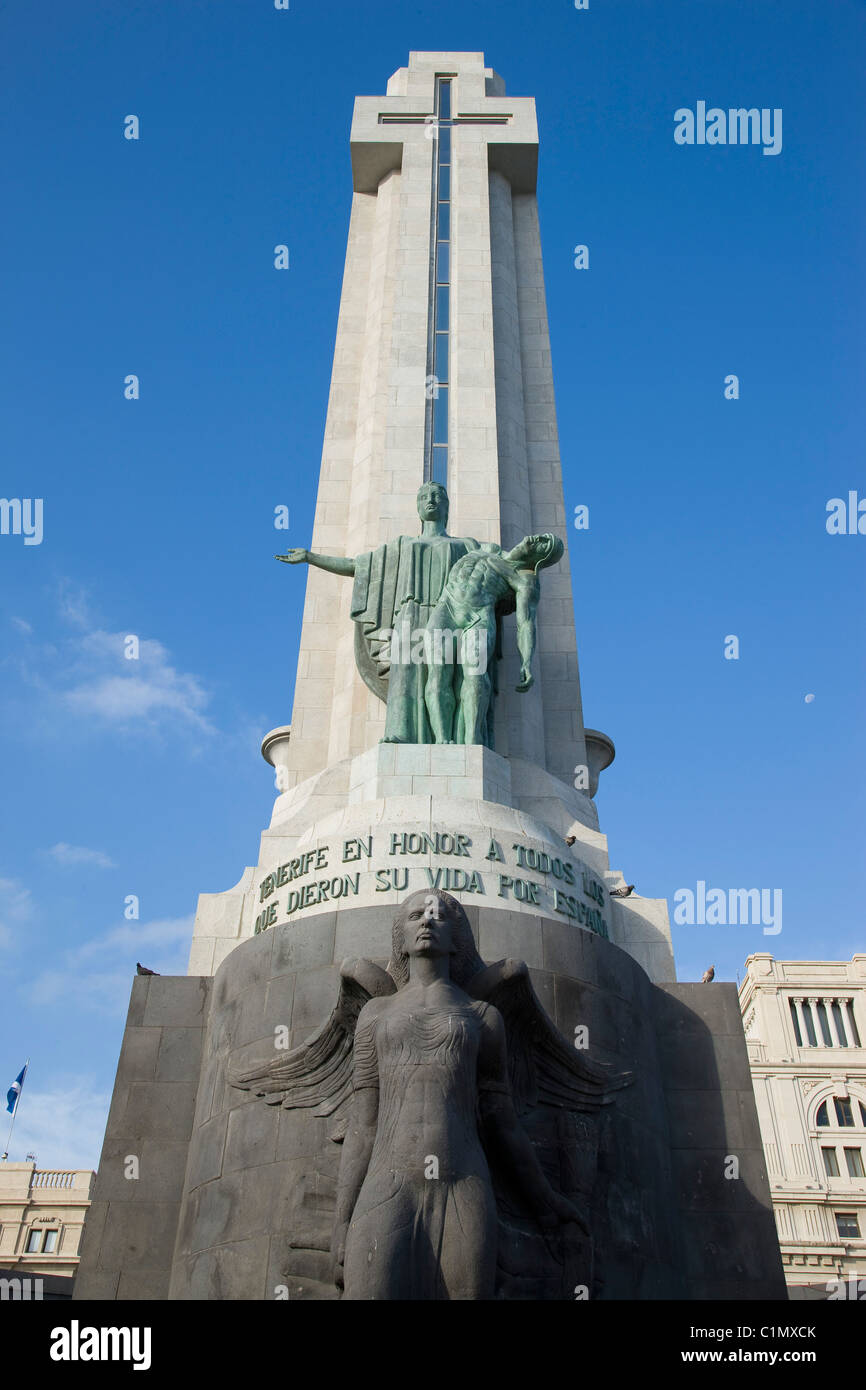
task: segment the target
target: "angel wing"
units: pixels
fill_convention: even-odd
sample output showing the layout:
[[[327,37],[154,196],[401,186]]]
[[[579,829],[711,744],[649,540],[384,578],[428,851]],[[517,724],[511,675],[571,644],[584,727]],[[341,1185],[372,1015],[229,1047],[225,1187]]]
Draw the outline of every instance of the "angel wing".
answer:
[[[496,1007],[502,1015],[506,1031],[509,1077],[515,1107],[519,1115],[539,1104],[593,1114],[611,1100],[613,1092],[632,1083],[633,1073],[612,1073],[606,1065],[595,1063],[568,1044],[546,1013],[534,990],[526,964],[522,961],[500,960],[477,973],[465,988],[469,994]]]
[[[329,1018],[312,1036],[299,1046],[267,1063],[230,1077],[230,1083],[239,1089],[252,1090],[267,1103],[288,1109],[317,1107],[315,1114],[325,1116],[332,1114],[351,1093],[355,1026],[361,1010],[370,999],[396,992],[396,985],[386,971],[365,958],[345,959],[340,968],[340,987],[337,1002]]]

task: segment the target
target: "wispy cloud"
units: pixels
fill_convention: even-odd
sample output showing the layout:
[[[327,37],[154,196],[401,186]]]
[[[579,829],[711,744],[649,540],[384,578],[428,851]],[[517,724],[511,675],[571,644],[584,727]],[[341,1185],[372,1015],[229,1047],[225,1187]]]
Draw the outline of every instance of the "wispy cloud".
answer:
[[[143,948],[148,947],[160,954],[162,965],[161,973],[177,973],[168,969],[167,960],[174,960],[178,943],[184,943],[184,957],[188,954],[194,918],[190,915],[185,917],[156,919],[148,923],[130,922],[113,928],[104,934],[85,943],[71,953],[76,963],[88,960],[94,955],[102,955],[110,952],[119,953],[134,961],[135,953]],[[153,961],[144,962],[153,967]]]
[[[58,595],[60,612],[64,619],[72,625],[85,629],[95,626],[91,613],[86,594],[83,590],[77,587],[67,578],[60,582]]]
[[[178,670],[168,649],[158,640],[135,632],[107,630],[93,615],[86,594],[63,581],[57,597],[60,618],[72,632],[58,642],[43,644],[30,643],[25,654],[14,658],[23,678],[49,704],[61,703],[67,713],[121,730],[134,728],[137,732],[184,728],[206,736],[216,732],[205,712],[211,696],[194,674]],[[29,624],[16,620],[22,631],[30,631]]]
[[[63,842],[59,842],[45,852],[58,864],[65,867],[90,866],[108,869],[116,867],[113,860],[104,852],[80,846],[76,846]]]
[[[12,943],[15,927],[27,922],[33,915],[33,902],[30,890],[17,880],[10,878],[0,878],[0,946],[6,946]]]
[[[11,621],[18,629],[26,634],[32,634],[33,630],[32,626],[24,620],[14,615],[11,617]]]
[[[81,637],[71,686],[64,691],[63,698],[68,707],[80,714],[91,715],[119,725],[140,724],[155,726],[169,719],[177,719],[193,726],[201,732],[214,732],[203,712],[210,698],[196,677],[178,671],[171,661],[169,651],[158,641],[127,633],[90,629]],[[135,656],[126,655],[131,649]]]
[[[40,973],[26,991],[31,1003],[40,1006],[51,1006],[61,999],[67,1004],[110,1016],[122,1016],[127,1009],[131,984],[137,961],[162,974],[185,974],[194,918],[190,917],[157,919],[148,923],[132,922],[117,926],[66,952],[61,965]]]

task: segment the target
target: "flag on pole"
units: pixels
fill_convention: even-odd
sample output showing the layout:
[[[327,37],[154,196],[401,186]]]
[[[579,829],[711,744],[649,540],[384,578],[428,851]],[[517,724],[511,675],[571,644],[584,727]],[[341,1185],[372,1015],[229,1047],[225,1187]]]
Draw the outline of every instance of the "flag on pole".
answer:
[[[22,1089],[24,1080],[27,1069],[26,1063],[10,1088],[7,1093],[7,1111],[13,1115]]]

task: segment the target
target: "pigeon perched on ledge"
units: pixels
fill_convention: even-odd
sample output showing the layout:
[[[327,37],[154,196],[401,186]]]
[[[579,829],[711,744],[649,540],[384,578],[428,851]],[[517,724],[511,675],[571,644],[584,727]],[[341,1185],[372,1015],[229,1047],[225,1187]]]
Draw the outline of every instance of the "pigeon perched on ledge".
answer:
[[[610,890],[610,896],[613,897],[625,898],[629,896],[633,893],[635,885],[633,884]]]
[[[137,962],[137,975],[144,976],[149,976],[158,975],[159,973],[144,966],[139,962]]]
[[[573,835],[566,837],[565,842],[568,847],[572,846],[576,841],[576,836]]]
[[[701,980],[702,983],[708,983],[713,981],[715,973],[713,964],[703,973]]]

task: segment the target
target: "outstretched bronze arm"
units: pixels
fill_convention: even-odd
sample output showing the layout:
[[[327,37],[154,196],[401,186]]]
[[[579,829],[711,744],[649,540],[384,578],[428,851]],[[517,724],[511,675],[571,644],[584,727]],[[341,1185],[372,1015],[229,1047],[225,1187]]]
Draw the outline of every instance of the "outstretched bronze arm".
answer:
[[[307,563],[323,570],[344,576],[352,577],[355,573],[355,560],[351,557],[336,557],[319,555],[302,548],[291,549],[284,555],[277,555],[273,557],[284,563],[292,564]]]

